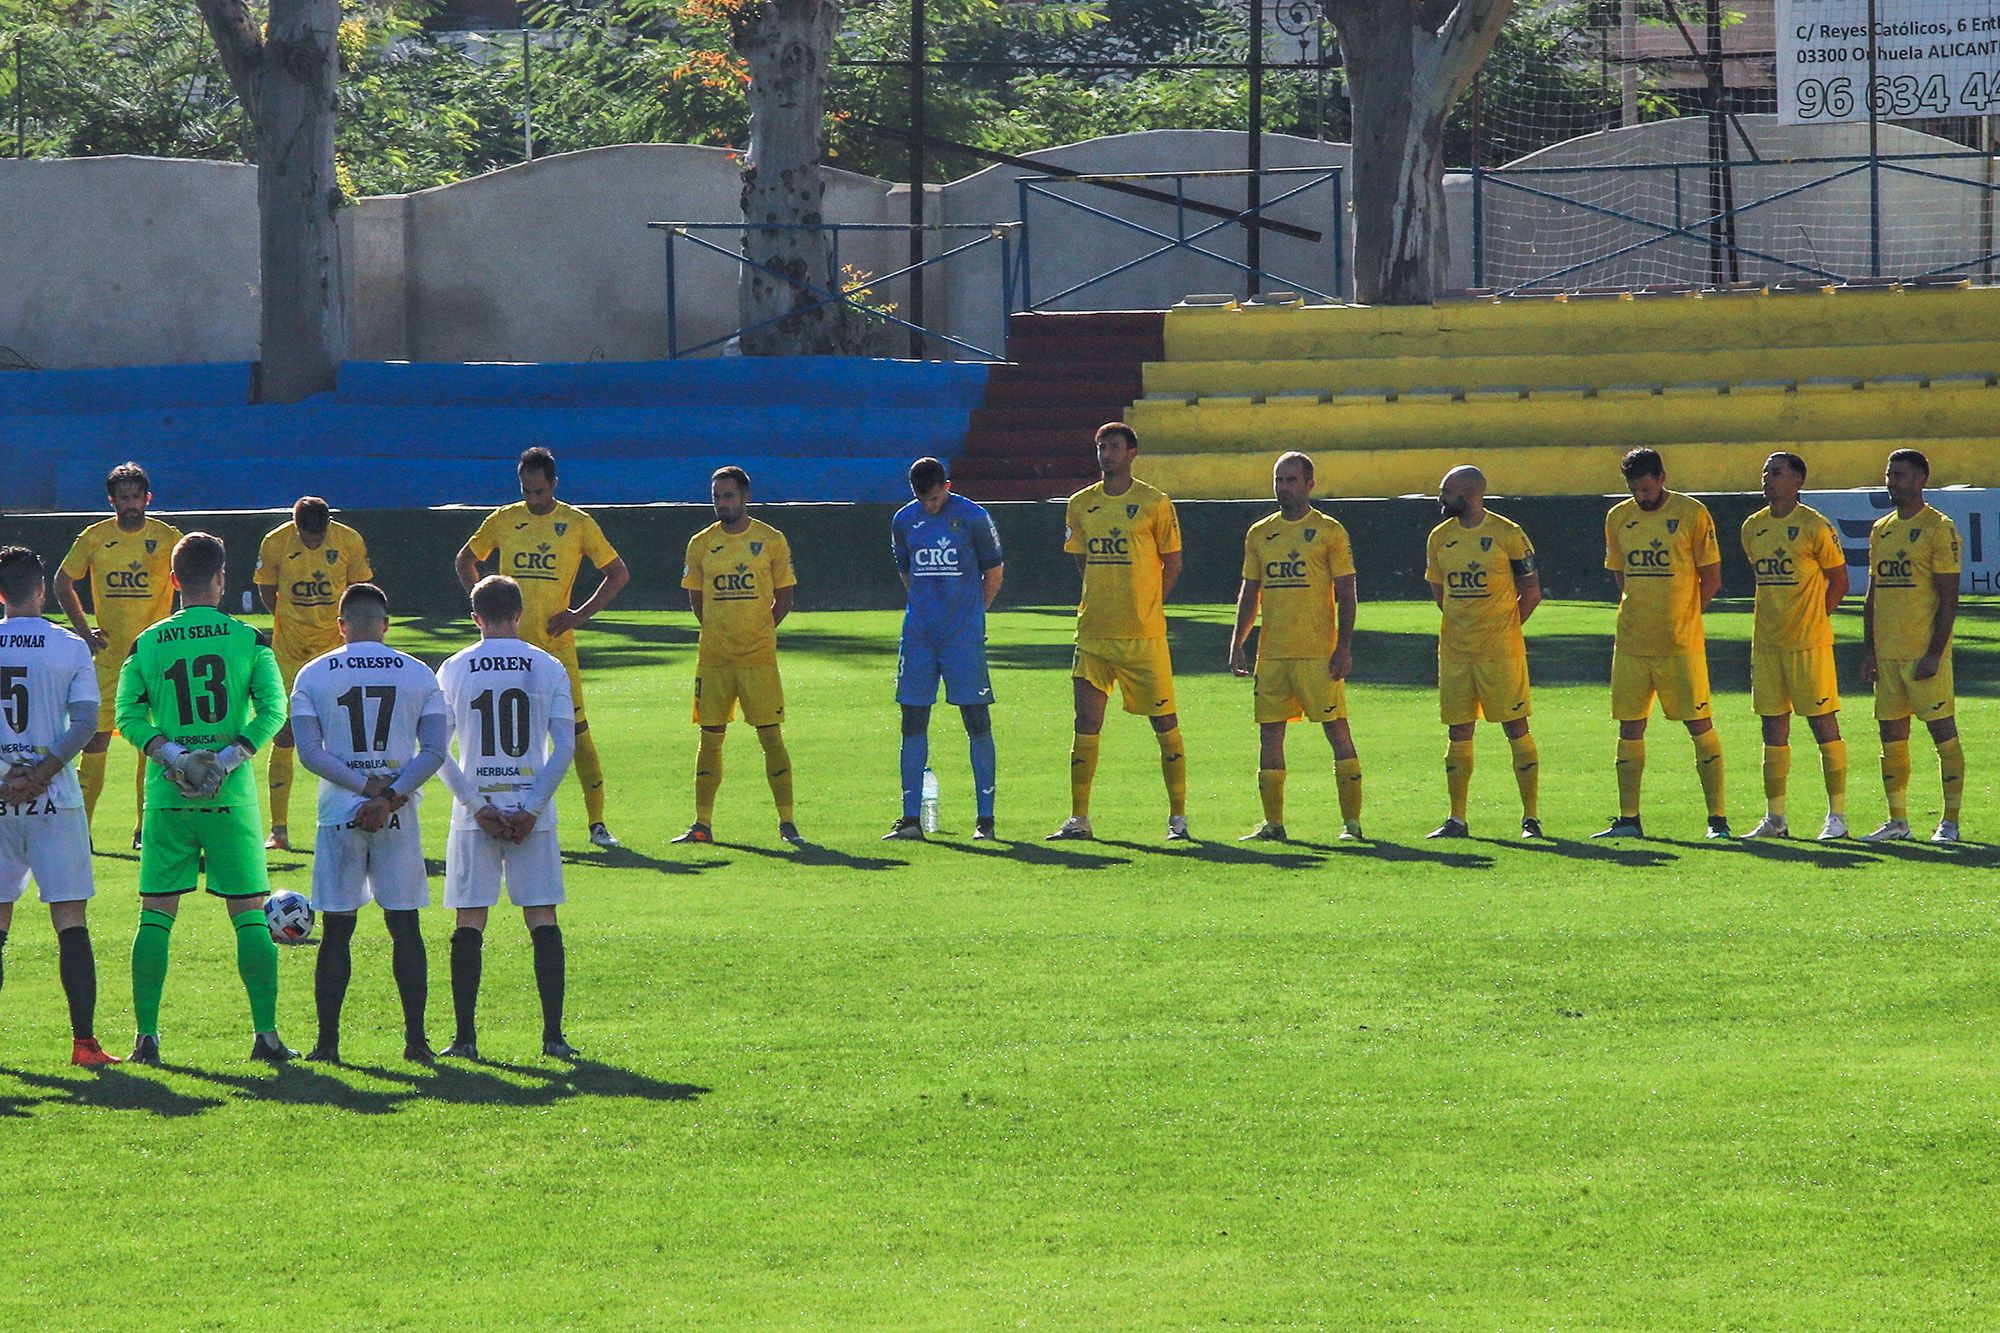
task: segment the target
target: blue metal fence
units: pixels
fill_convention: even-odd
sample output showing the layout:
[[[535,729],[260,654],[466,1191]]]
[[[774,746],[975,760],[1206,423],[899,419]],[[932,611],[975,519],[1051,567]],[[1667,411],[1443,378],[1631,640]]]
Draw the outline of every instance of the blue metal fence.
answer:
[[[1347,290],[1342,167],[1268,168],[1254,174],[1260,179],[1274,178],[1285,186],[1271,197],[1240,209],[1223,207],[1188,198],[1188,182],[1249,178],[1252,173],[1242,170],[1139,173],[1113,175],[1027,176],[1017,179],[1019,219],[1023,225],[1019,276],[1020,310],[1047,310],[1096,286],[1177,252],[1189,254],[1229,269],[1232,277],[1285,288],[1328,302],[1344,302]],[[1135,257],[1114,264],[1037,299],[1031,278],[1035,202],[1070,209],[1160,243]],[[1306,282],[1220,252],[1203,243],[1220,231],[1247,225],[1317,244],[1330,239],[1329,275]],[[1140,183],[1171,182],[1174,230],[1170,233],[1059,193],[1058,186],[1081,185],[1117,190],[1132,185],[1159,204],[1167,204],[1164,194]],[[1323,186],[1327,191],[1328,230],[1324,233],[1271,217],[1273,209]],[[1190,231],[1190,213],[1215,219]]]

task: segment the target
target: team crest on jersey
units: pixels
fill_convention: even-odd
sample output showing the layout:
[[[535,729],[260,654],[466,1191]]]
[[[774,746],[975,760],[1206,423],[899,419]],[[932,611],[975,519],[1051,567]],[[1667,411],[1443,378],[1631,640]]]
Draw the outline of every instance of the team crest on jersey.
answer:
[[[1140,506],[1136,504],[1127,504],[1126,509],[1129,519],[1135,519],[1139,512]]]
[[[330,566],[336,564],[339,558],[339,553],[333,549],[326,552],[326,561]]]
[[[753,557],[760,555],[764,545],[761,541],[752,541],[750,544],[750,550]],[[739,566],[739,569],[743,567]]]
[[[1666,526],[1667,530],[1670,535],[1676,532],[1679,525],[1680,520],[1676,518],[1669,518],[1666,522]]]
[[[566,533],[568,525],[566,522],[560,522],[555,525],[555,531],[558,537],[562,536]]]
[[[149,555],[155,553],[159,542],[155,539],[146,539],[144,543],[145,549]]]
[[[1482,551],[1490,551],[1493,539],[1490,537],[1483,537],[1479,540]]]
[[[1309,527],[1304,529],[1302,535],[1304,541],[1309,543],[1315,540],[1316,532],[1316,528]]]
[[[1921,531],[1920,527],[1912,527],[1910,530],[1910,540],[1913,542],[1919,539]]]
[[[1789,539],[1795,540],[1799,537],[1801,529],[1797,526],[1789,526],[1787,529]]]

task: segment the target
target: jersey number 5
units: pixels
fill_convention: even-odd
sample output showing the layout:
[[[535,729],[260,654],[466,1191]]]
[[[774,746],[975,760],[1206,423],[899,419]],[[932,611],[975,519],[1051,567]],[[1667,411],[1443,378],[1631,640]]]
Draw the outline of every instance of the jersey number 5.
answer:
[[[10,730],[20,734],[28,728],[29,696],[27,686],[28,667],[0,667],[0,709]]]
[[[165,678],[175,686],[182,727],[198,722],[208,724],[220,722],[229,710],[225,663],[219,655],[207,654],[193,659],[191,663],[187,659],[176,660],[165,672]]]

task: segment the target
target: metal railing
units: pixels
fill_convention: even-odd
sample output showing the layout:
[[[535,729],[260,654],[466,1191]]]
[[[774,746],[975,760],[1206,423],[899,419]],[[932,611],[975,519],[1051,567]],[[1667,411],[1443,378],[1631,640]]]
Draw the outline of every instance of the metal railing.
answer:
[[[1253,173],[1243,170],[1165,172],[1072,176],[1024,176],[1017,180],[1019,217],[1024,227],[1019,260],[1020,310],[1046,310],[1091,288],[1173,254],[1186,253],[1228,268],[1254,291],[1264,283],[1330,302],[1344,302],[1347,284],[1342,167],[1270,168],[1253,174],[1259,184],[1267,178],[1296,181],[1269,198],[1256,200],[1241,209],[1188,198],[1188,182],[1251,178]],[[1159,242],[1158,246],[1037,299],[1032,286],[1033,204],[1039,200],[1065,207]],[[1203,243],[1219,232],[1235,227],[1252,227],[1316,245],[1331,239],[1330,276],[1306,282],[1218,251]],[[1174,230],[1170,233],[1056,192],[1053,186],[1085,185],[1174,207]],[[1323,185],[1329,189],[1328,230],[1322,232],[1270,217],[1271,210]],[[1189,214],[1215,219],[1190,232]],[[1171,194],[1139,183],[1170,180]]]
[[[1563,287],[1567,281],[1651,249],[1686,241],[1709,251],[1713,286],[1726,257],[1732,275],[1743,258],[1769,265],[1788,275],[1841,282],[1862,278],[1928,279],[1979,268],[1988,279],[2000,253],[1994,234],[1995,197],[2000,187],[1992,178],[1993,159],[1985,153],[1967,151],[1911,154],[1827,155],[1718,164],[1703,160],[1632,164],[1483,168],[1472,170],[1473,252],[1474,286],[1508,292]],[[1568,257],[1546,271],[1489,283],[1491,203],[1488,194],[1496,189],[1614,221],[1647,233],[1637,239],[1612,241],[1599,251]],[[1781,254],[1738,240],[1736,223],[1760,209],[1864,175],[1867,180],[1866,257],[1849,263],[1814,250],[1810,258]],[[1911,261],[1898,266],[1884,255],[1884,178],[1925,180],[1975,193],[1981,213],[1976,235],[1959,242],[1964,257],[1942,264]],[[1648,181],[1670,178],[1661,191],[1671,200],[1671,222],[1584,198],[1581,185],[1563,186],[1563,179],[1608,177]],[[1718,171],[1749,178],[1812,169],[1813,179],[1779,188],[1748,201],[1716,207],[1713,179]],[[1987,179],[1971,179],[1930,168],[1935,164],[1956,161],[1985,163]],[[1684,178],[1696,173],[1704,183],[1690,190]],[[1726,202],[1733,197],[1733,183],[1719,197]],[[1698,199],[1690,213],[1689,194]]]
[[[897,316],[891,308],[857,300],[854,295],[900,279],[920,282],[922,270],[938,268],[984,247],[998,247],[1004,315],[1015,308],[1015,234],[1023,229],[1020,223],[897,224],[887,223],[751,224],[743,223],[648,222],[648,228],[666,233],[666,312],[668,356],[675,359],[696,354],[831,305],[853,310],[866,319],[899,328],[982,360],[1003,361],[1006,353],[983,348],[935,327],[926,327]],[[815,300],[784,313],[684,347],[680,337],[679,244],[725,257],[743,269],[753,270],[795,288]],[[708,239],[698,233],[719,232],[742,234],[750,230],[823,232],[829,236],[831,287],[778,271]],[[841,238],[844,233],[894,233],[907,236],[912,231],[976,234],[973,239],[913,264],[850,282],[842,281]]]

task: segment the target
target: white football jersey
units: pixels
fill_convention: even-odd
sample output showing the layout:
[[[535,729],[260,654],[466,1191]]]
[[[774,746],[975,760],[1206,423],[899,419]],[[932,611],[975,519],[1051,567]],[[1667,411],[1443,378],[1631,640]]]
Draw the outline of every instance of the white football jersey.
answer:
[[[364,643],[338,648],[311,661],[298,672],[291,698],[291,715],[318,719],[325,749],[363,779],[380,774],[393,778],[419,753],[418,728],[422,717],[446,715],[447,709],[436,675],[419,659],[379,643]],[[343,826],[355,817],[365,798],[322,778],[318,798],[319,825]],[[413,804],[420,799],[420,792],[411,794]]]
[[[74,702],[98,706],[100,697],[91,654],[83,639],[41,617],[14,617],[0,620],[0,771],[19,763],[35,763],[48,756],[70,727],[69,708]],[[44,798],[58,809],[82,808],[83,802],[80,784],[73,761],[55,779]]]
[[[574,714],[566,670],[554,656],[521,640],[485,639],[450,657],[437,673],[448,707],[459,768],[484,799],[502,811],[520,808],[549,754],[554,727],[574,729]],[[454,801],[453,828],[477,829],[474,812]],[[552,800],[537,822],[537,831],[556,827],[556,810]]]

